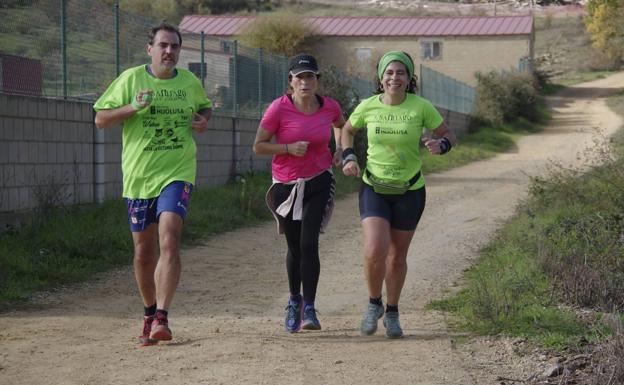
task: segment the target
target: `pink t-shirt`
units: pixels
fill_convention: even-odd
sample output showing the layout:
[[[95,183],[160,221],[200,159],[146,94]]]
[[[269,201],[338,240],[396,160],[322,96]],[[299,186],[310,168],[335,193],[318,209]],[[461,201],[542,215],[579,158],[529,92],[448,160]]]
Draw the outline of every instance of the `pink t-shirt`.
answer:
[[[273,178],[281,182],[287,182],[316,175],[331,167],[332,155],[328,146],[332,130],[332,123],[339,121],[342,117],[342,112],[338,103],[329,97],[321,96],[322,105],[315,114],[307,115],[298,111],[287,94],[274,100],[263,115],[260,125],[265,130],[274,134],[277,143],[293,143],[299,141],[309,141],[307,153],[302,157],[298,157],[288,154],[275,154],[272,161],[272,172]]]

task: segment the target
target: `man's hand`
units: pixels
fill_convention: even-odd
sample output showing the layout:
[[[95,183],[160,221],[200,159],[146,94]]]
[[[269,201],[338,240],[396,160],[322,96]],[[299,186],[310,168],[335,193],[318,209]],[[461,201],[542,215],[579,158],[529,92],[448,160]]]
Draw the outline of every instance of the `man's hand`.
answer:
[[[148,89],[144,89],[139,91],[134,98],[131,103],[133,109],[137,111],[143,110],[148,107],[151,103],[153,99],[153,90]]]
[[[208,130],[208,119],[202,115],[194,112],[193,116],[192,125],[192,129],[199,133],[202,133]]]
[[[426,140],[425,140],[423,144],[428,149],[431,154],[436,155],[441,154],[440,140],[436,139],[432,139],[430,138]]]

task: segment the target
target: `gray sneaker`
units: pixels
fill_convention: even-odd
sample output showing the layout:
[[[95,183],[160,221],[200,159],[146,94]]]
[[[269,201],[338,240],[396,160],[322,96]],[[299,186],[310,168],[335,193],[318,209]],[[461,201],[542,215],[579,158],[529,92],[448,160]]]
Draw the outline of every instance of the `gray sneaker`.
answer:
[[[399,312],[387,312],[384,319],[383,323],[386,329],[386,336],[389,338],[400,338],[404,335],[399,321]]]
[[[369,303],[367,309],[361,322],[361,334],[366,335],[371,335],[375,333],[377,329],[378,320],[383,316],[384,312],[383,306],[378,305]]]

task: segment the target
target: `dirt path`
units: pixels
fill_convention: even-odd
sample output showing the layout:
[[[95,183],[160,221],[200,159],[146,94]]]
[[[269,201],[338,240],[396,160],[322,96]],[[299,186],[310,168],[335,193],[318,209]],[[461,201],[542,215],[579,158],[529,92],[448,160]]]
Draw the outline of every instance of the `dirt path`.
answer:
[[[402,322],[407,336],[400,340],[386,340],[381,331],[371,338],[359,337],[358,325],[367,297],[362,275],[361,238],[355,196],[339,201],[328,233],[321,238],[322,268],[317,304],[324,330],[290,335],[282,330],[283,310],[287,296],[283,239],[277,236],[272,223],[215,237],[203,247],[183,251],[184,274],[171,311],[172,343],[146,348],[137,348],[136,337],[139,333],[141,305],[130,268],[107,274],[90,284],[37,298],[33,309],[0,314],[0,384],[138,384],[156,381],[169,384],[374,384],[473,385],[498,384],[497,376],[520,378],[534,365],[511,353],[511,345],[500,339],[476,339],[456,344],[455,335],[447,330],[442,314],[424,310],[425,303],[456,287],[458,280],[500,223],[512,214],[515,205],[525,194],[528,176],[540,173],[549,159],[558,159],[567,164],[578,164],[577,154],[591,143],[593,127],[601,127],[611,134],[623,122],[606,107],[603,96],[614,92],[616,86],[624,87],[624,73],[574,88],[551,101],[554,111],[554,123],[543,133],[522,138],[515,152],[428,177],[428,205],[408,257],[410,267],[401,304]]]

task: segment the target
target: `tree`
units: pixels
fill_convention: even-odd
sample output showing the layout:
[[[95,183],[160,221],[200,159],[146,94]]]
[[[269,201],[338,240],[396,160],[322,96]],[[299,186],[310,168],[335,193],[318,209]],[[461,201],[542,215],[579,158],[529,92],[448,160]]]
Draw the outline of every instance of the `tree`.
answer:
[[[299,52],[307,51],[308,42],[314,35],[313,29],[308,25],[302,22],[300,17],[293,15],[287,15],[281,14],[278,16],[259,16],[245,28],[239,39],[246,45],[255,48],[262,48],[272,53],[292,56]]]
[[[591,36],[594,47],[603,52],[608,59],[612,61],[612,66],[620,66],[624,61],[624,25],[621,20],[624,20],[624,0],[589,0],[587,7],[588,12],[588,16],[585,21],[587,30]]]

